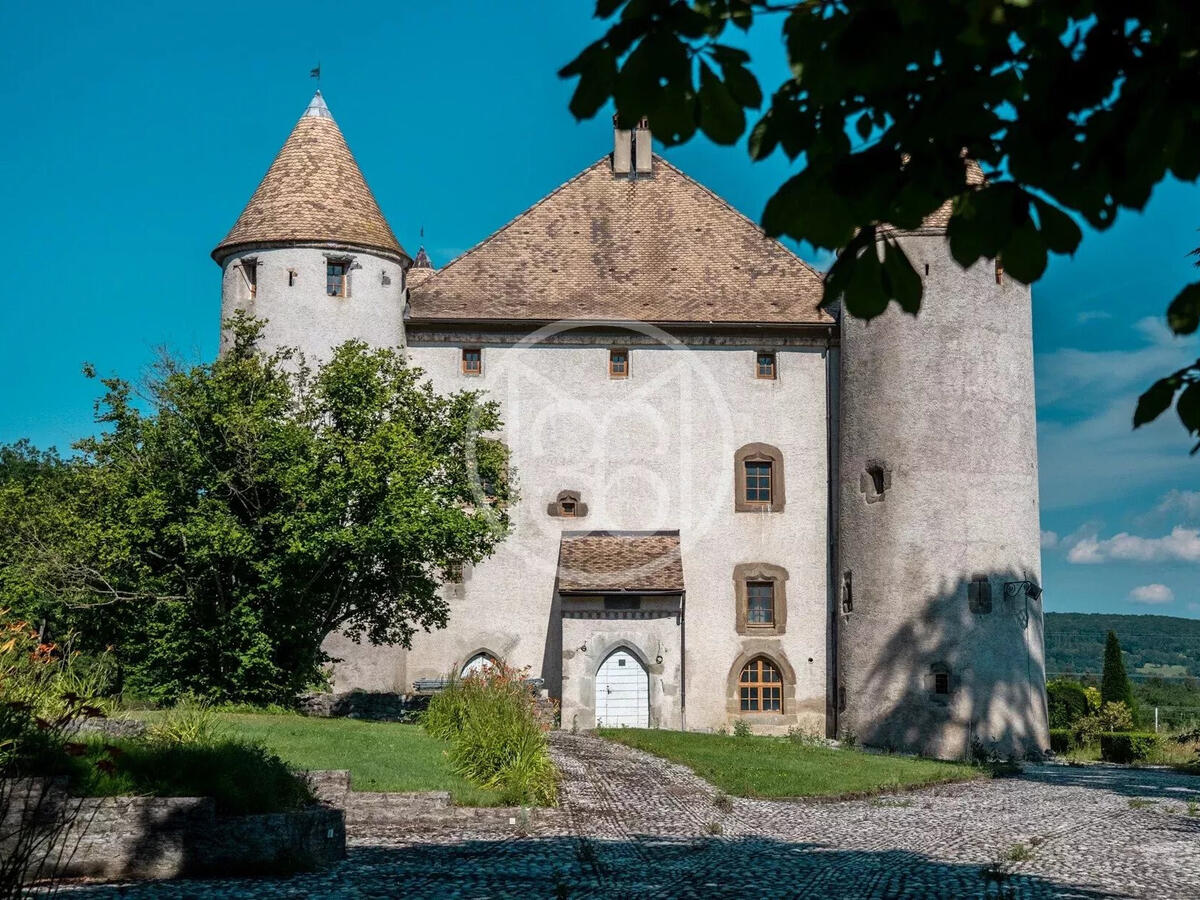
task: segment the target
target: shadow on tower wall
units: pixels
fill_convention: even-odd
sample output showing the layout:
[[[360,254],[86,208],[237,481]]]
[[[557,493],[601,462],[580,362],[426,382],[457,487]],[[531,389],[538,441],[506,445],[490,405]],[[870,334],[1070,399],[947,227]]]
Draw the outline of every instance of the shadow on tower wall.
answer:
[[[907,610],[904,619],[889,619],[874,613],[869,599],[849,614],[862,619],[842,622],[848,652],[843,655],[848,712],[842,730],[854,730],[862,744],[949,758],[981,753],[1005,757],[1035,756],[1048,749],[1045,689],[1042,604],[1026,596],[1026,575],[1010,570],[985,573],[990,587],[990,612],[970,602],[968,592],[976,574],[949,581],[920,604],[893,603],[887,608]]]

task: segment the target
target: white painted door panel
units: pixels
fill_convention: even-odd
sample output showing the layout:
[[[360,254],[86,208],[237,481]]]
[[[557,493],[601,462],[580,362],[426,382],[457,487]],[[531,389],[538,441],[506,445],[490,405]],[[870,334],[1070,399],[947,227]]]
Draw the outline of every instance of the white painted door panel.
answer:
[[[598,727],[649,727],[648,704],[648,674],[636,657],[623,649],[613,652],[602,664],[596,676],[596,718]]]

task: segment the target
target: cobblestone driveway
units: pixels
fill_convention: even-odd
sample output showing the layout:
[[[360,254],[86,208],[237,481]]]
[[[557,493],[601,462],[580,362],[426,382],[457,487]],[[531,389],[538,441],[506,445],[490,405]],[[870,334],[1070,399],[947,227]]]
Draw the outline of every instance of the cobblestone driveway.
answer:
[[[531,824],[518,836],[512,827],[473,828],[431,838],[403,828],[354,838],[348,859],[329,871],[283,879],[251,881],[191,881],[89,889],[79,893],[139,897],[734,897],[1109,897],[1200,898],[1200,811],[1187,802],[1200,803],[1200,778],[1153,770],[1030,766],[1022,777],[942,787],[873,800],[827,803],[739,800],[716,805],[712,788],[682,767],[592,737],[555,734],[552,748],[564,776],[562,813]],[[1033,849],[1031,859],[1000,862],[1018,842]]]

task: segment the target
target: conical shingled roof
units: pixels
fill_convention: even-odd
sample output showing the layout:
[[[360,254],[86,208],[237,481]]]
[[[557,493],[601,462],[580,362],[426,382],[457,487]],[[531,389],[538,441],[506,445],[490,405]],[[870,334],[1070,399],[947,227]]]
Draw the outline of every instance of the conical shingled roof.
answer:
[[[231,231],[211,254],[219,262],[238,247],[303,243],[331,244],[364,249],[407,258],[407,254],[394,236],[326,104],[318,91],[287,139]]]
[[[548,321],[575,319],[669,323],[754,323],[829,324],[834,320],[821,308],[823,276],[719,197],[656,155],[653,175],[636,179],[614,174],[607,155],[488,238],[411,289],[411,319],[430,321],[465,320]]]

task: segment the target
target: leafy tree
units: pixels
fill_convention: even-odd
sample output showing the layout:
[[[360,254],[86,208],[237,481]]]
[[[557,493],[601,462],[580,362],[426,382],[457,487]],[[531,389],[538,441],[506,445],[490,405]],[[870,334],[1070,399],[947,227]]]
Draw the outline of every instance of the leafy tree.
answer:
[[[1083,237],[1076,219],[1106,230],[1122,208],[1140,209],[1167,174],[1190,181],[1200,175],[1200,144],[1193,137],[1200,122],[1200,20],[1191,5],[1169,0],[627,0],[597,0],[596,16],[617,18],[604,36],[587,47],[559,73],[579,80],[569,107],[578,118],[593,117],[611,97],[625,127],[646,115],[666,145],[682,143],[700,131],[719,144],[734,144],[747,130],[746,110],[760,108],[765,100],[746,52],[721,40],[730,27],[746,31],[764,17],[780,18],[790,71],[749,133],[749,155],[758,161],[779,150],[800,167],[769,200],[761,221],[766,231],[841,252],[826,281],[825,304],[841,301],[849,313],[870,320],[894,302],[913,315],[920,309],[923,285],[889,228],[912,229],[950,202],[949,251],[962,266],[1002,256],[1005,273],[1027,284],[1043,275],[1049,253],[1072,254]],[[1154,384],[1141,398],[1133,420],[1136,427],[1157,417],[1176,399],[1177,414],[1190,434],[1200,433],[1200,360]],[[1191,334],[1200,324],[1199,281],[1185,288],[1168,307],[1167,322],[1177,334]],[[973,176],[963,157],[979,162],[986,180]]]
[[[1087,695],[1082,685],[1077,682],[1064,679],[1049,680],[1046,685],[1049,722],[1049,727],[1056,729],[1070,728],[1075,721],[1088,715],[1089,707]]]
[[[229,321],[234,343],[215,363],[186,367],[167,357],[156,367],[139,392],[120,378],[104,379],[96,417],[106,430],[76,443],[77,456],[65,461],[22,446],[7,450],[10,465],[0,470],[0,522],[5,528],[0,586],[60,624],[77,628],[95,644],[114,644],[130,689],[163,701],[191,692],[206,698],[254,702],[286,701],[317,678],[328,659],[319,648],[324,637],[335,629],[382,644],[407,644],[416,628],[444,627],[448,614],[438,586],[462,568],[488,557],[508,529],[507,449],[490,435],[501,427],[497,406],[468,391],[439,397],[399,352],[349,342],[335,349],[328,362],[312,370],[295,350],[262,353],[257,346],[262,323],[240,316]]]
[[[1103,703],[1124,703],[1128,708],[1133,709],[1133,692],[1126,670],[1120,645],[1116,633],[1110,630],[1107,635],[1105,647],[1103,671],[1100,690]]]

